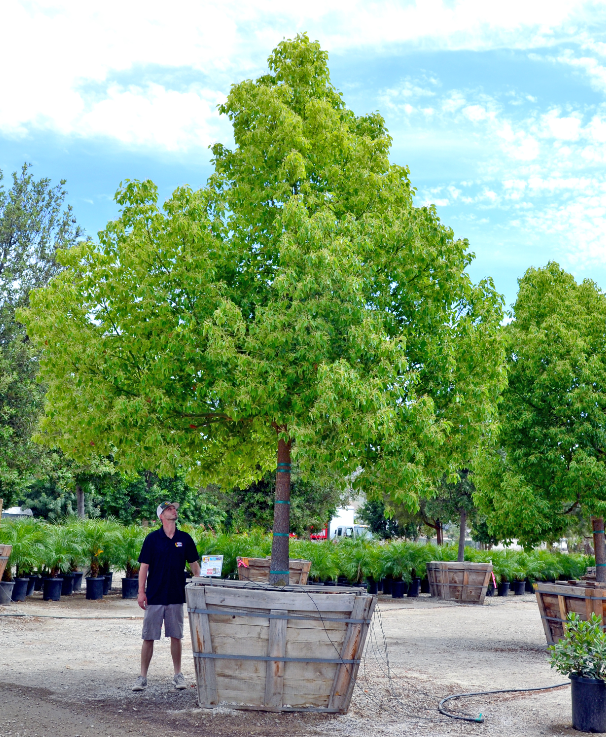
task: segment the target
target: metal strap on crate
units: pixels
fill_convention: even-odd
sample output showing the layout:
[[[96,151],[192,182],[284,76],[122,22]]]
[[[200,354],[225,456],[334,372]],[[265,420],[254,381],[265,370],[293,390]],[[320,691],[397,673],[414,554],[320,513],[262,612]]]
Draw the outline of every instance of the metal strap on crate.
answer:
[[[312,663],[335,664],[357,664],[361,663],[361,659],[343,659],[339,658],[335,659],[316,658],[306,657],[284,657],[272,656],[228,654],[193,652],[194,657],[199,658],[224,659],[247,660],[274,662],[293,662]]]
[[[283,615],[259,612],[237,610],[233,609],[191,608],[188,607],[188,613],[227,615],[247,617],[255,617],[271,619],[299,620],[323,622],[336,622],[360,624],[368,624],[370,620],[346,618],[325,617],[320,614],[320,616],[290,615],[289,614]]]
[[[552,616],[542,615],[541,614],[541,619],[558,622],[562,624],[567,624],[569,620],[562,620],[561,618]],[[604,632],[606,629],[606,625],[600,625],[601,628]]]
[[[585,600],[600,601],[606,601],[606,597],[595,597],[582,595],[578,594],[574,594],[566,592],[559,593],[555,591],[543,591],[539,590],[538,593],[544,596],[562,596],[565,598],[576,598]]]

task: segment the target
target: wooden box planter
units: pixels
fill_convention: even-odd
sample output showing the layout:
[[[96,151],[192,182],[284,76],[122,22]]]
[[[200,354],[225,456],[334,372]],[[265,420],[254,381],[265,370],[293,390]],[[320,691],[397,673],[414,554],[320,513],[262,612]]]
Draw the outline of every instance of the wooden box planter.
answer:
[[[359,588],[301,586],[297,585],[275,588],[244,581],[224,581],[198,577],[185,587],[196,673],[199,705],[208,709],[223,703],[231,708],[279,712],[312,711],[344,714],[348,710],[376,599]]]
[[[605,611],[606,597],[606,583],[596,584],[581,580],[572,584],[565,582],[557,583],[537,582],[535,592],[548,645],[554,644],[564,636],[563,625],[569,612],[577,612],[582,620],[588,620],[592,613],[598,614],[602,622],[603,627],[606,623]]]
[[[265,583],[269,583],[270,558],[255,558],[237,557],[238,569],[238,576],[240,581],[252,581]],[[311,567],[311,561],[299,559],[289,559],[289,584],[307,584],[309,572]]]
[[[492,579],[492,563],[452,562],[434,561],[426,563],[428,581],[431,595],[437,598],[465,603],[483,604],[488,586]]]
[[[0,579],[1,579],[7,566],[8,562],[12,549],[12,545],[6,545],[0,544]]]

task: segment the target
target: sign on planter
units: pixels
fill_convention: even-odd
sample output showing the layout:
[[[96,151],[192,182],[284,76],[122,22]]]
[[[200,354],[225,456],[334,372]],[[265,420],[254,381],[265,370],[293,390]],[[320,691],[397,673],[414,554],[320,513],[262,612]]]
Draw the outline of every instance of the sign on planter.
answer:
[[[215,576],[220,577],[223,563],[223,555],[212,555],[208,556],[202,556],[201,571],[201,576]]]

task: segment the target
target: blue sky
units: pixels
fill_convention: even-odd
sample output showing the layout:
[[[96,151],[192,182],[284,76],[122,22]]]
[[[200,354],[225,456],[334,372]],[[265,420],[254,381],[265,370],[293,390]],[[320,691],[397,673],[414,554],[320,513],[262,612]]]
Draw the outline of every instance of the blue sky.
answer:
[[[305,30],[329,51],[332,79],[356,113],[380,110],[393,137],[392,161],[409,166],[419,203],[434,202],[442,219],[460,237],[466,237],[477,257],[470,270],[475,280],[490,274],[509,305],[515,299],[517,280],[527,268],[555,259],[578,278],[591,277],[606,289],[606,3],[575,0],[489,2],[484,0],[398,2],[310,1],[302,7],[281,0],[271,2],[176,0],[169,6],[138,1],[93,3],[13,0],[3,6],[3,43],[0,48],[3,76],[0,100],[0,168],[7,175],[28,160],[36,177],[65,178],[77,219],[93,237],[117,212],[112,198],[120,180],[151,177],[165,198],[178,185],[202,186],[210,172],[208,145],[217,140],[230,143],[230,128],[215,112],[232,83],[262,74],[269,51],[283,38]]]

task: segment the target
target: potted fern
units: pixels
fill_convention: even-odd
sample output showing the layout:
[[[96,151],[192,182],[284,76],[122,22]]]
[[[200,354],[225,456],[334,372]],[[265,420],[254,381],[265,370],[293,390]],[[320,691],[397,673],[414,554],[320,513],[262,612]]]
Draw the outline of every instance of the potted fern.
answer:
[[[606,635],[602,630],[600,617],[592,613],[589,621],[583,621],[576,612],[568,613],[563,639],[548,648],[551,654],[550,661],[551,667],[571,679],[572,714],[572,726],[579,731],[606,733]]]

